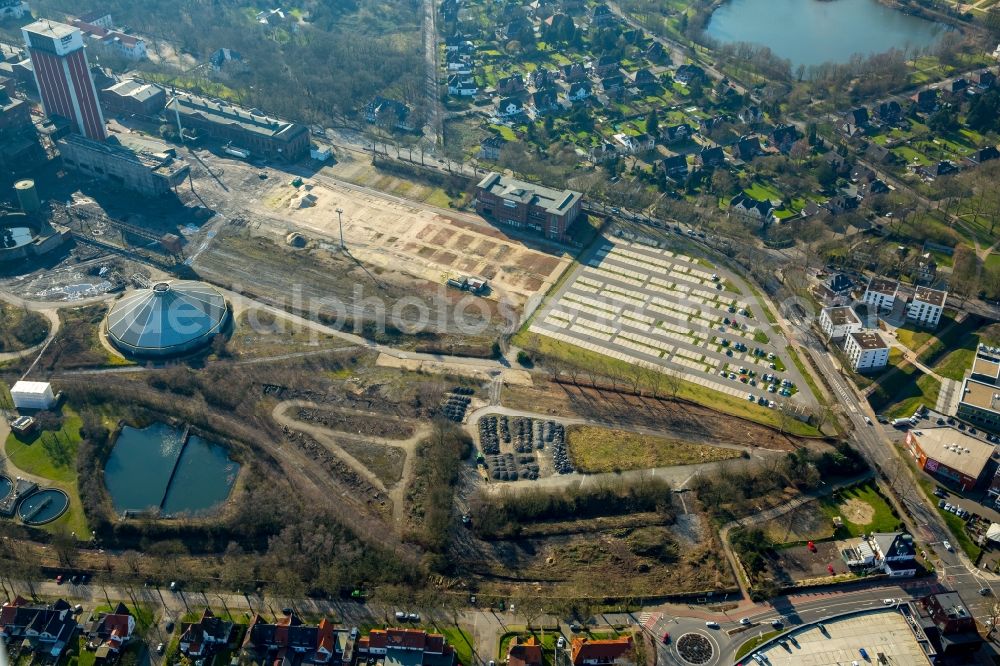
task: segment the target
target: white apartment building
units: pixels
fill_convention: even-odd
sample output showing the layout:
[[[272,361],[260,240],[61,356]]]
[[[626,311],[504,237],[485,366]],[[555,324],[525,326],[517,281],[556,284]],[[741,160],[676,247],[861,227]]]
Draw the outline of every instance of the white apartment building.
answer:
[[[925,327],[933,328],[938,325],[946,302],[947,292],[920,286],[915,289],[914,297],[908,305],[906,313],[907,319]]]
[[[858,372],[867,372],[880,369],[887,365],[889,354],[889,347],[878,333],[874,331],[857,331],[847,335],[845,345],[845,352],[854,370]]]
[[[862,330],[863,326],[859,317],[850,306],[824,308],[821,312],[819,321],[821,328],[826,335],[828,340],[840,340],[850,333]]]
[[[863,302],[880,310],[892,310],[894,306],[899,284],[897,281],[879,277],[872,277],[862,298]]]

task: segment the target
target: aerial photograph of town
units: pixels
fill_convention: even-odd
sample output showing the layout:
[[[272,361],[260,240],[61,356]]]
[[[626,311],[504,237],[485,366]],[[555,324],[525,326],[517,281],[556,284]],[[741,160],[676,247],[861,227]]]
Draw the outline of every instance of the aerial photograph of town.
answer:
[[[1000,0],[0,0],[0,666],[1000,666]]]

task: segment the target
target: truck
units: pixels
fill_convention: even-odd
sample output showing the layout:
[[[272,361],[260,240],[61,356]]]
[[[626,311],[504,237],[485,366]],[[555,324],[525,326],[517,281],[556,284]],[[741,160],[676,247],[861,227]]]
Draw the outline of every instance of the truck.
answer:
[[[468,291],[474,294],[479,295],[485,292],[488,287],[488,282],[482,279],[469,276],[462,276],[457,278],[449,278],[445,281],[447,286],[464,291]]]
[[[912,424],[909,418],[896,418],[889,423],[894,427],[899,427],[912,425]]]

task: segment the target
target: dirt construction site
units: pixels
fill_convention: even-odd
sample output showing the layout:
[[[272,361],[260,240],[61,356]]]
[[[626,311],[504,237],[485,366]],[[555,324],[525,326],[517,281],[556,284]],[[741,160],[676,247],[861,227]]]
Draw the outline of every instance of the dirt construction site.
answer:
[[[297,187],[289,182],[276,183],[264,193],[260,213],[292,223],[294,229],[307,236],[318,234],[332,240],[339,240],[338,209],[342,210],[344,240],[353,256],[363,263],[386,269],[400,270],[431,282],[442,283],[449,278],[472,276],[488,280],[495,295],[507,298],[519,309],[529,297],[549,287],[569,265],[570,259],[529,248],[492,227],[460,218],[464,216],[447,217],[428,207],[420,207],[331,182],[318,182],[307,179]]]

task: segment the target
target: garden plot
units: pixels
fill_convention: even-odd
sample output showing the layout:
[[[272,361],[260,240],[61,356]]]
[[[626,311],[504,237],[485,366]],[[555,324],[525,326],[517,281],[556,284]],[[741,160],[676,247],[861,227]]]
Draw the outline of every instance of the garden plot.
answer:
[[[608,238],[603,245],[588,258],[539,312],[529,330],[639,367],[676,374],[683,379],[723,393],[748,399],[751,393],[756,403],[769,405],[789,396],[781,395],[784,364],[780,357],[786,343],[770,329],[763,339],[779,338],[763,345],[755,341],[760,325],[768,326],[754,317],[752,299],[725,289],[726,279],[703,261],[672,251]],[[767,395],[766,387],[750,380],[767,372],[781,388],[775,395]],[[742,368],[749,368],[737,376],[728,369]]]

